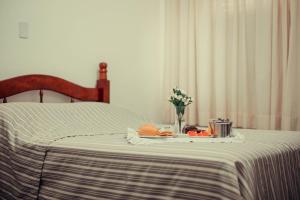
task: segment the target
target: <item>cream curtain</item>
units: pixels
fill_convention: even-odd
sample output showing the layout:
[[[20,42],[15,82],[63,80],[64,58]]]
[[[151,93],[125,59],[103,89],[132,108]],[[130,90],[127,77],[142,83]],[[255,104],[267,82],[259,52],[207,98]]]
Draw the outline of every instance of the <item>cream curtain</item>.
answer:
[[[187,108],[186,117],[188,123],[192,124],[207,125],[209,119],[219,117],[231,119],[236,127],[268,129],[300,130],[300,23],[300,1],[296,0],[166,0],[165,11],[165,60],[164,83],[164,95],[167,100],[173,87],[177,86],[183,89],[194,98],[194,102]],[[172,106],[166,101],[165,107],[166,121],[171,124],[174,120],[174,112]]]

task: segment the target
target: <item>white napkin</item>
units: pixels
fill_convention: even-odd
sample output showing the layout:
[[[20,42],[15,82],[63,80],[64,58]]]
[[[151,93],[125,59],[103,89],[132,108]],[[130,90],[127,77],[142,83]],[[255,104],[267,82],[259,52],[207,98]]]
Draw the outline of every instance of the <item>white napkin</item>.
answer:
[[[139,137],[139,135],[134,129],[130,128],[128,128],[127,135],[126,140],[127,138],[128,143],[133,144],[156,144],[172,142],[182,142],[186,143],[190,142],[194,142],[215,143],[243,143],[245,139],[244,135],[241,134],[235,131],[233,133],[231,137],[221,138],[198,137],[190,137],[184,134],[185,135],[178,135],[175,137],[168,137],[148,138],[143,138]]]

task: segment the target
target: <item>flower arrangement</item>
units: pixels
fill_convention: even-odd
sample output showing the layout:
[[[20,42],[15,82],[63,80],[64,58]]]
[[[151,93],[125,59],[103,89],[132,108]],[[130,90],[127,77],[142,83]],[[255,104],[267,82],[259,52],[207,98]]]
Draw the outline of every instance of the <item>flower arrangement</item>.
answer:
[[[182,133],[182,123],[185,110],[185,107],[192,103],[192,97],[190,97],[182,90],[177,87],[172,89],[173,93],[170,97],[169,100],[175,107],[176,111],[176,114],[177,118],[175,122],[176,122],[177,132]]]
[[[184,90],[182,90],[177,87],[172,89],[173,93],[170,98],[169,101],[170,102],[175,106],[186,106],[192,103],[192,97],[190,97],[186,95]]]

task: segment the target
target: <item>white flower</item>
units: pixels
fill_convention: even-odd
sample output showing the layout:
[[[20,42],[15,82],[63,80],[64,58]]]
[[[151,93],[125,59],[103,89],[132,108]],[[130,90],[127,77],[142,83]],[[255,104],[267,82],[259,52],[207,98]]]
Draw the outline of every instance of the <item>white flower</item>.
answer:
[[[189,99],[187,98],[185,98],[184,101],[183,101],[185,106],[189,104]]]

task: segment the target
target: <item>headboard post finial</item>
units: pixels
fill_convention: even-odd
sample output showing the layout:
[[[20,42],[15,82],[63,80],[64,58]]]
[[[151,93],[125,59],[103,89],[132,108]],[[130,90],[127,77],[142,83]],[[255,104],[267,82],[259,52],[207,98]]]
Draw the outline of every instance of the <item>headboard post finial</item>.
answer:
[[[101,62],[99,65],[100,70],[99,71],[99,79],[102,80],[107,80],[107,63]]]
[[[110,83],[108,79],[107,81],[107,63],[101,62],[99,65],[99,80],[97,82],[97,87],[101,92],[101,98],[103,102],[109,103],[110,101]]]

